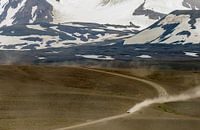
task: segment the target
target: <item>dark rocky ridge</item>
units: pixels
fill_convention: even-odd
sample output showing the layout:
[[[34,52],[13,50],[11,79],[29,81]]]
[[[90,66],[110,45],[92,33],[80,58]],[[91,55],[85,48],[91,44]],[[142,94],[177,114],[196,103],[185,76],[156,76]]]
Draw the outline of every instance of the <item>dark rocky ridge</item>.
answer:
[[[158,19],[163,18],[166,14],[161,13],[157,12],[154,11],[149,9],[145,9],[144,7],[146,0],[145,1],[142,5],[141,5],[134,11],[133,15],[143,15],[147,16],[151,19],[157,20]]]
[[[182,4],[184,4],[182,5],[188,8],[196,9],[200,9],[200,1],[198,0],[184,0]]]
[[[133,13],[133,15],[143,15],[147,16],[151,19],[157,20],[162,18],[167,15],[168,14],[166,14],[152,10],[148,9],[145,9],[144,7],[146,3],[146,0],[144,0],[144,3],[137,8]],[[196,10],[200,9],[200,1],[198,0],[183,0],[182,5],[187,8],[191,8],[192,10]]]

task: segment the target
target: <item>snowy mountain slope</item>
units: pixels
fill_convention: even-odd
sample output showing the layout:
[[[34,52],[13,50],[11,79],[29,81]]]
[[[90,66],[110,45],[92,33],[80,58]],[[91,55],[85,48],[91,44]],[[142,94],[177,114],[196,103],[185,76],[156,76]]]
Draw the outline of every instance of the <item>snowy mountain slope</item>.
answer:
[[[184,44],[188,43],[199,44],[200,42],[200,10],[178,10],[180,11],[175,11],[171,13],[162,19],[157,22],[146,29],[145,29],[131,38],[127,39],[125,43],[127,44],[150,43],[165,43],[169,44],[173,43],[180,44]]]
[[[161,18],[161,20],[135,37],[131,38],[130,43],[145,43],[149,42],[174,43],[176,42],[181,43],[199,43],[198,37],[199,35],[198,29],[199,23],[198,14],[196,10],[200,9],[200,0],[119,0],[45,0],[0,0],[0,50],[23,50],[30,49],[28,50],[40,49],[64,47],[68,47],[90,43],[114,44],[112,40],[120,40],[132,36],[137,32],[147,27]],[[165,18],[166,14],[176,9],[189,9],[193,12],[195,16],[188,11],[170,14]],[[149,34],[143,39],[144,34]],[[195,24],[191,24],[191,22],[195,21]],[[105,24],[99,24],[101,23],[107,23]],[[106,42],[111,40],[112,42]]]
[[[52,13],[53,9],[53,6],[49,4],[46,0],[1,0],[0,7],[1,5],[0,16],[0,21],[1,25],[5,25],[20,24],[38,22],[49,22],[53,21],[53,17]]]
[[[96,44],[100,43],[103,45],[116,43],[119,40],[132,36],[135,33],[129,28],[131,27],[124,26],[120,26],[106,25],[90,23],[65,23],[61,25],[60,24],[38,23],[37,24],[15,25],[9,26],[5,26],[0,28],[0,50],[31,50],[40,49],[53,48],[66,47],[70,47],[78,45],[86,44],[90,43],[91,44]]]
[[[72,22],[80,22],[101,23],[118,24],[125,25],[129,25],[130,23],[141,27],[139,29],[143,29],[150,25],[167,14],[175,10],[192,9],[200,9],[200,1],[198,0],[137,0],[0,0],[0,26],[6,25],[19,24],[39,22],[51,22],[55,23]]]

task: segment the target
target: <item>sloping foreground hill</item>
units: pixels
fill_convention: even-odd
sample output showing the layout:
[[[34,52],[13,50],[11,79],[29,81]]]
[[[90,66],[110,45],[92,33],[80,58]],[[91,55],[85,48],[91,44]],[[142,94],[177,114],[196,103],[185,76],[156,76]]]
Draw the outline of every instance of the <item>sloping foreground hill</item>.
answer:
[[[13,66],[0,66],[0,73],[0,129],[3,130],[51,130],[50,129],[68,126],[93,120],[126,112],[134,103],[142,101],[147,97],[154,97],[157,93],[152,87],[140,82],[119,77],[102,73],[95,72],[84,69],[78,68],[55,67]]]

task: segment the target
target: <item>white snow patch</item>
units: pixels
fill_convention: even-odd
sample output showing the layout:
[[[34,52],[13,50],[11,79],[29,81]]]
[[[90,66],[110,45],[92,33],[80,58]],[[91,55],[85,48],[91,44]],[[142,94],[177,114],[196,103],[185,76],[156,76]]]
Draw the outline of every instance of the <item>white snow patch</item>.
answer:
[[[74,35],[80,37],[78,36],[82,36],[83,35],[77,32],[75,33],[74,34]]]
[[[117,44],[115,43],[110,43],[105,46],[111,46]]]
[[[151,59],[153,57],[149,55],[139,55],[141,56],[137,56],[135,57],[146,59]]]
[[[198,53],[190,52],[184,52],[186,56],[197,57],[199,57]]]
[[[61,23],[64,25],[76,27],[87,27],[80,24],[67,22],[68,23],[64,22],[66,23]]]
[[[105,27],[110,30],[123,31],[127,30],[131,31],[137,29],[134,27],[118,27],[110,26]]]
[[[31,23],[35,21],[37,16],[36,17],[36,13],[35,13],[38,7],[37,6],[33,6],[35,7],[32,7],[32,13],[31,11],[32,18],[31,22],[30,20]]]
[[[27,28],[39,30],[43,31],[47,28],[45,28],[39,25],[26,25]]]
[[[87,22],[104,23],[121,24],[125,25],[129,24],[130,20],[131,20],[133,11],[140,5],[144,2],[140,0],[127,0],[118,4],[111,4],[103,6],[99,3],[102,1],[98,0],[60,0],[62,1],[58,2],[55,0],[46,0],[53,5],[54,5],[54,15],[55,17],[54,22],[59,23],[66,22],[72,22],[76,21],[83,22]]]
[[[92,31],[101,32],[105,32],[105,30],[103,29],[91,29]]]
[[[113,60],[115,59],[110,56],[98,55],[80,55],[78,54],[75,56],[79,57],[88,58],[86,59],[91,59],[104,60]]]
[[[91,34],[87,33],[82,35],[87,39],[89,38],[87,37]]]
[[[182,5],[183,0],[146,0],[144,8],[146,9],[150,9],[157,12],[161,12],[167,14],[170,12],[172,12],[174,10],[185,10],[189,9],[185,7]]]
[[[45,57],[38,57],[39,60],[45,60],[47,58]]]
[[[133,16],[130,21],[136,25],[139,25],[141,30],[146,28],[155,22],[155,20],[151,19],[150,19],[144,15],[136,15],[138,16]]]

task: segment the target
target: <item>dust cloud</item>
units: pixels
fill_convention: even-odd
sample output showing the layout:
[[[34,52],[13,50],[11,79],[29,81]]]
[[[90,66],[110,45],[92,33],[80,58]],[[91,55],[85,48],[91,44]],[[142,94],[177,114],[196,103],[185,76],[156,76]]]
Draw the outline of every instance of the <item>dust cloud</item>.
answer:
[[[133,113],[138,111],[153,104],[163,103],[174,102],[180,101],[184,101],[192,99],[199,98],[200,96],[200,86],[196,87],[195,88],[182,93],[182,94],[170,96],[164,96],[152,99],[148,99],[142,102],[137,104],[127,111],[129,113]]]

